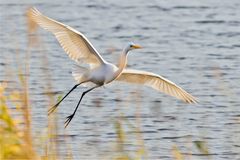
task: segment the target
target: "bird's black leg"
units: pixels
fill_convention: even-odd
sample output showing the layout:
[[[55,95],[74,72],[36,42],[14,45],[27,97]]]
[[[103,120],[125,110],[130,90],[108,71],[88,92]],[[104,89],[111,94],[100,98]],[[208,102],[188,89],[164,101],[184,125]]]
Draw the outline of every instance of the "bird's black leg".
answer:
[[[48,115],[50,115],[58,106],[70,93],[80,85],[81,84],[86,82],[81,82],[81,83],[74,85],[74,86],[62,99],[56,104],[48,110]]]
[[[79,106],[81,101],[85,94],[98,87],[101,87],[99,86],[98,85],[94,87],[89,89],[89,90],[83,92],[79,101],[73,113],[74,114],[69,115],[71,116],[66,117],[65,125],[65,129],[71,121],[75,114]]]

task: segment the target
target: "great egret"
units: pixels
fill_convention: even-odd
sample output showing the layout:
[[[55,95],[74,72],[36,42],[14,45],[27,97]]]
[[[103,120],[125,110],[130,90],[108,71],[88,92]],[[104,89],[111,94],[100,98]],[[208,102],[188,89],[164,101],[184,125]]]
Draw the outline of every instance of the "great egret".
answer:
[[[45,16],[41,13],[35,8],[30,8],[27,14],[29,18],[43,28],[53,33],[59,42],[62,47],[69,56],[72,59],[78,62],[78,64],[82,63],[89,64],[89,67],[85,67],[78,65],[76,65],[73,71],[73,76],[77,82],[77,84],[55,105],[49,109],[48,114],[51,114],[66,97],[75,89],[80,85],[88,82],[92,82],[95,86],[83,92],[77,105],[74,111],[71,115],[67,117],[65,123],[66,128],[74,116],[76,112],[81,101],[85,94],[91,91],[96,88],[103,86],[113,81],[121,81],[149,86],[157,90],[182,100],[188,103],[197,103],[197,99],[178,86],[174,83],[166,79],[159,75],[153,73],[137,70],[125,69],[127,62],[127,56],[130,50],[138,49],[142,47],[141,46],[131,43],[124,48],[120,57],[118,67],[104,60],[101,56],[93,46],[84,35],[71,27],[59,22]]]

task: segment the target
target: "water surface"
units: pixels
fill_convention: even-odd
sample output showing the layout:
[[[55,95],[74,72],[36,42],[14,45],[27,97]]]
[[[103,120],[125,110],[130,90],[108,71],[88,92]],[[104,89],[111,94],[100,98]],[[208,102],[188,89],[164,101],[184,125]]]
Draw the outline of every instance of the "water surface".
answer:
[[[72,113],[82,91],[86,89],[81,87],[67,98],[58,109],[60,129],[60,144],[64,132],[71,137],[68,142],[72,146],[74,159],[94,159],[110,155],[116,141],[114,122],[120,114],[124,115],[129,122],[136,124],[136,112],[140,112],[142,134],[149,159],[173,159],[172,150],[175,145],[186,155],[192,153],[191,159],[208,159],[210,156],[204,156],[192,143],[196,141],[206,141],[212,159],[240,159],[240,115],[239,108],[240,102],[238,98],[240,92],[239,87],[240,53],[240,4],[239,0],[225,1],[212,0],[192,1],[185,0],[155,1],[133,0],[129,2],[125,0],[107,1],[89,1],[85,0],[77,1],[68,0],[62,1],[20,1],[12,0],[7,2],[0,0],[0,40],[0,80],[10,80],[10,84],[15,82],[7,78],[5,70],[7,66],[17,67],[16,59],[21,64],[27,50],[27,41],[25,12],[28,7],[35,6],[46,15],[71,26],[85,34],[104,58],[116,64],[116,59],[121,50],[130,41],[141,44],[144,49],[131,52],[128,67],[154,72],[164,76],[178,84],[199,99],[200,105],[187,105],[173,98],[164,95],[146,87],[115,83],[89,93],[84,99],[76,116],[65,131],[62,127],[66,116]],[[53,36],[44,30],[40,30],[39,34],[44,46],[32,48],[30,64],[30,86],[32,108],[33,130],[41,133],[47,125],[47,98],[43,95],[46,88],[46,82],[52,81],[52,91],[58,93],[66,93],[75,83],[71,75],[71,68],[73,63],[64,52]],[[43,65],[43,57],[47,57],[48,65]],[[110,54],[110,48],[116,48],[115,54]],[[134,144],[128,146],[129,150],[134,149]],[[64,156],[64,148],[61,152]]]

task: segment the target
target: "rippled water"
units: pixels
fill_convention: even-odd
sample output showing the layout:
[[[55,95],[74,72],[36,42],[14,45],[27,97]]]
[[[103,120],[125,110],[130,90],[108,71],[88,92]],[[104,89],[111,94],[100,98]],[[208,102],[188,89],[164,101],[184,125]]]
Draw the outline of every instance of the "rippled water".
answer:
[[[129,68],[142,69],[163,75],[181,86],[199,99],[200,105],[187,105],[179,101],[148,88],[116,83],[94,91],[85,97],[77,114],[67,129],[67,134],[72,136],[69,142],[72,146],[75,159],[96,159],[109,153],[116,140],[114,121],[121,113],[132,123],[136,123],[136,111],[140,109],[142,134],[149,159],[172,159],[172,149],[175,144],[182,152],[187,154],[192,153],[191,159],[209,159],[198,151],[192,142],[197,141],[206,141],[212,159],[240,159],[240,102],[238,98],[240,94],[239,86],[240,78],[239,74],[240,68],[240,1],[236,0],[227,1],[209,0],[198,1],[194,0],[148,1],[142,0],[90,1],[86,0],[76,1],[69,0],[61,1],[21,1],[11,0],[7,2],[0,0],[0,52],[0,80],[6,80],[5,67],[10,66],[16,67],[15,56],[20,62],[24,58],[27,48],[26,22],[24,17],[25,11],[29,6],[34,6],[47,15],[71,26],[84,33],[106,60],[115,62],[119,52],[128,42],[132,41],[143,45],[144,49],[135,51],[129,55]],[[71,76],[71,66],[73,62],[69,60],[52,35],[41,29],[39,33],[44,45],[41,49],[33,49],[31,56],[30,85],[31,96],[33,107],[33,129],[39,132],[47,126],[47,101],[43,93],[45,82],[51,80],[53,84],[53,91],[59,93],[65,93],[75,84]],[[63,124],[66,116],[72,113],[81,93],[86,88],[79,88],[61,104],[58,111],[60,120],[59,124]],[[47,55],[49,65],[42,67],[43,55]],[[109,53],[111,48],[117,48],[113,55]],[[43,73],[48,70],[51,76]],[[60,133],[64,133],[64,129],[60,128]],[[15,82],[10,80],[10,84]]]

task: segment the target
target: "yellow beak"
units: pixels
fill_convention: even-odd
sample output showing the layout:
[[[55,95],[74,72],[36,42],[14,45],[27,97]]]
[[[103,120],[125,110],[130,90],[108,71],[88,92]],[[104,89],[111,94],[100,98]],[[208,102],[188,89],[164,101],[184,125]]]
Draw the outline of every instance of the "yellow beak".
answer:
[[[142,46],[138,45],[133,45],[133,48],[138,49],[142,48]]]

